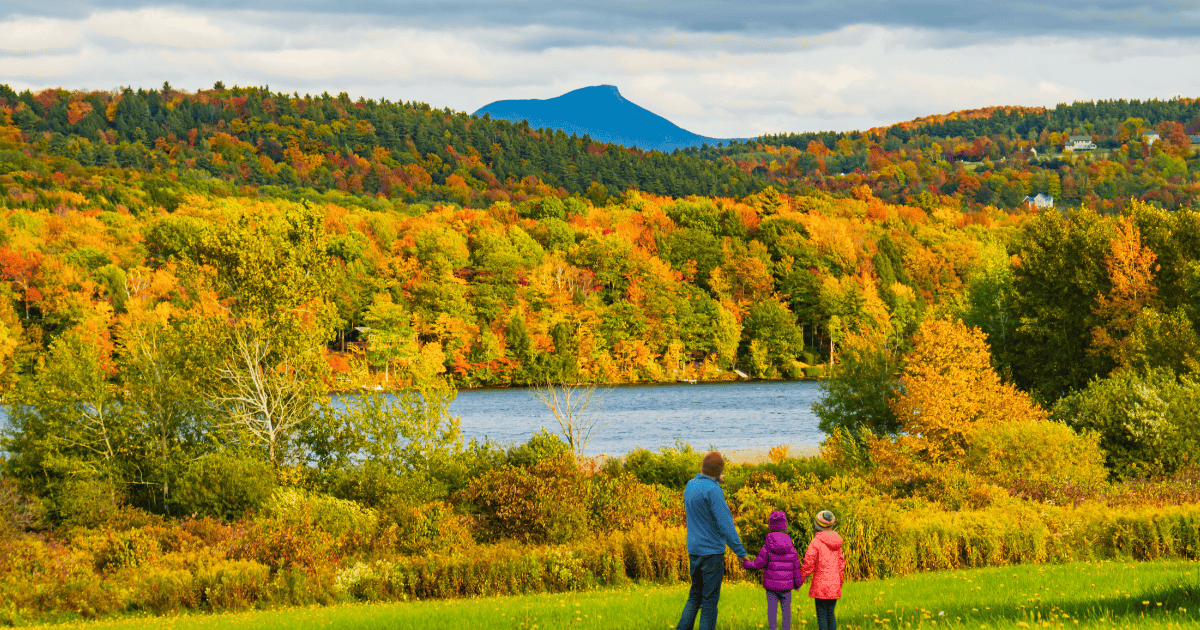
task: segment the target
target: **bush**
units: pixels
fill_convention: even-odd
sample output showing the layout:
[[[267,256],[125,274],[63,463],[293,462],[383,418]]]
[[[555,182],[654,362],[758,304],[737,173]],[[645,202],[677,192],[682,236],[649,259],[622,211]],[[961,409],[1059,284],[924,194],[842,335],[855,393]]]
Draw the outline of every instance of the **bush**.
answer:
[[[751,465],[731,466],[726,468],[725,492],[731,495],[747,484],[753,484],[756,480],[767,479],[802,486],[814,485],[828,480],[834,477],[838,471],[834,465],[820,457],[789,457],[777,462],[769,462]]]
[[[232,521],[252,511],[258,510],[271,495],[275,486],[275,471],[263,461],[217,454],[204,456],[190,463],[172,495],[175,509],[180,513]]]
[[[427,473],[420,471],[403,474],[394,474],[387,467],[368,461],[358,465],[328,470],[324,476],[326,490],[331,496],[372,508],[381,508],[399,501],[411,504],[421,504],[446,498],[447,487]]]
[[[380,533],[377,543],[379,549],[390,549],[407,554],[440,553],[447,549],[464,550],[474,546],[470,517],[455,513],[454,507],[442,501],[416,504],[409,502],[406,497],[396,496],[391,503],[381,508],[381,514],[391,522]]]
[[[262,519],[269,519],[283,522],[308,524],[340,540],[369,537],[374,533],[377,523],[377,516],[374,510],[364,508],[357,503],[318,493],[310,492],[297,488],[285,488],[276,491],[263,506]]]
[[[204,603],[212,610],[235,610],[253,605],[263,596],[270,581],[270,570],[266,565],[250,560],[228,560],[199,568],[195,576],[196,588],[204,594]]]
[[[507,453],[508,463],[517,466],[527,467],[558,458],[571,452],[570,446],[557,435],[543,428],[533,434],[527,442],[521,445],[510,448]]]
[[[200,608],[204,600],[204,590],[189,568],[151,567],[134,573],[129,576],[132,594],[130,602],[131,607],[159,614]]]
[[[689,580],[689,561],[686,548],[686,530],[640,525],[632,531],[600,537],[577,545],[525,546],[506,543],[479,548],[468,554],[448,554],[356,562],[338,572],[335,582],[337,591],[356,599],[371,601],[509,595],[545,592],[559,592],[622,584],[630,580],[661,582]],[[730,553],[727,562],[727,576],[737,578],[745,573]]]
[[[0,539],[15,536],[27,530],[39,527],[42,523],[43,510],[41,505],[20,491],[16,484],[6,479],[0,478]]]
[[[1084,389],[1061,399],[1053,408],[1053,417],[1080,431],[1093,431],[1099,434],[1099,443],[1106,455],[1106,466],[1116,479],[1171,474],[1187,462],[1200,460],[1200,389],[1200,385],[1188,379],[1178,379],[1168,370],[1157,370],[1142,374],[1124,369],[1107,378],[1094,380]]]
[[[96,527],[111,523],[125,503],[126,497],[120,488],[111,480],[94,478],[75,478],[60,482],[52,493],[57,520],[67,526]]]
[[[231,556],[238,559],[255,560],[275,570],[298,567],[310,570],[338,559],[344,554],[352,553],[366,547],[374,538],[377,531],[378,519],[376,512],[352,502],[295,488],[285,488],[277,491],[264,505],[262,514],[249,523],[243,523],[230,552]]]
[[[638,448],[626,454],[620,468],[624,471],[631,473],[643,484],[658,484],[676,490],[682,490],[688,481],[699,473],[703,454],[687,444],[678,441],[674,447],[662,447],[657,454],[645,448]]]
[[[464,493],[464,497],[474,504],[478,519],[477,538],[487,541],[508,538],[527,542],[559,544],[582,538],[589,534],[587,492],[582,473],[577,469],[572,455],[564,454],[527,467],[508,465],[486,473],[475,481]]]
[[[156,534],[139,528],[122,531],[106,531],[102,534],[105,539],[95,555],[94,562],[96,569],[103,572],[113,572],[126,568],[136,568],[152,562],[161,556],[161,549]]]
[[[1062,422],[1015,420],[984,426],[972,434],[964,462],[967,468],[989,481],[1007,487],[1019,481],[1038,482],[1054,480],[1063,483],[1088,486],[1100,483],[1105,479],[1104,455],[1099,446],[1099,436],[1094,433],[1080,435]]]

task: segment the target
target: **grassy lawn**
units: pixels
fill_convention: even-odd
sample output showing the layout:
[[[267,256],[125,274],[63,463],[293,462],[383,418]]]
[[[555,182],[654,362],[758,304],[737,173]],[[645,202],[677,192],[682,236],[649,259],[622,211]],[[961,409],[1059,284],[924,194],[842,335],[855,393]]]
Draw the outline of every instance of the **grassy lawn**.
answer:
[[[1200,563],[1174,561],[1137,563],[1109,562],[1010,567],[913,575],[895,579],[847,584],[838,607],[839,628],[973,628],[1080,627],[1100,628],[1200,626]],[[115,620],[78,624],[89,629],[260,630],[352,629],[357,630],[515,629],[554,628],[607,629],[674,628],[686,597],[687,585],[639,586],[579,593],[404,603],[364,604],[209,615]],[[761,588],[748,582],[724,585],[718,627],[726,630],[765,628],[765,595]],[[794,628],[816,630],[814,611],[805,589],[794,599]]]

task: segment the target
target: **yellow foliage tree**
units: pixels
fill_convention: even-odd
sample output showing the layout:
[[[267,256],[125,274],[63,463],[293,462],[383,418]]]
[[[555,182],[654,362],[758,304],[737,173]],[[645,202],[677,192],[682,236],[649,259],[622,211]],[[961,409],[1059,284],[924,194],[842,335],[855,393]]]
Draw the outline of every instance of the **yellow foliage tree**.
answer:
[[[902,380],[902,393],[890,403],[903,432],[896,445],[919,460],[932,463],[962,460],[971,440],[972,433],[985,426],[1004,421],[1045,419],[1047,413],[1035,404],[1028,395],[1001,381],[991,365],[984,334],[977,328],[969,328],[960,322],[947,319],[930,319],[923,323],[913,339],[914,347],[907,360]]]
[[[1111,283],[1111,290],[1108,296],[1099,293],[1094,311],[1106,322],[1106,326],[1098,326],[1092,329],[1093,345],[1092,352],[1108,354],[1123,364],[1128,364],[1131,358],[1128,351],[1128,337],[1144,308],[1153,305],[1156,295],[1154,277],[1159,269],[1154,252],[1142,244],[1140,232],[1131,217],[1126,217],[1117,224],[1117,236],[1110,241],[1110,251],[1105,260]]]

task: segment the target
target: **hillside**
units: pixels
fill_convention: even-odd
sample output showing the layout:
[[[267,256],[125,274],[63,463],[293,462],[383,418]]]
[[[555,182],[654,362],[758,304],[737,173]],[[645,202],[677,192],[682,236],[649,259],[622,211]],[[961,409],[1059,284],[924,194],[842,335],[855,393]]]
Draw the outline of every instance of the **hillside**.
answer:
[[[698,135],[683,129],[671,122],[625,99],[614,85],[600,85],[578,89],[551,99],[505,100],[493,102],[477,110],[473,115],[507,120],[517,123],[526,121],[534,128],[559,129],[570,135],[589,136],[594,141],[649,150],[668,152],[681,148],[730,141]]]
[[[824,193],[843,198],[864,184],[879,200],[931,209],[936,202],[974,211],[1019,209],[1025,195],[1050,194],[1059,207],[1085,205],[1105,211],[1121,210],[1133,197],[1171,209],[1197,205],[1199,162],[1187,137],[1200,131],[1200,103],[1195,99],[1077,103],[1046,109],[990,108],[937,116],[865,131],[790,134],[663,152],[634,149],[504,120],[477,117],[420,103],[276,93],[264,88],[229,88],[218,82],[213,89],[188,94],[165,85],[161,90],[127,89],[119,93],[57,90],[18,93],[0,84],[0,113],[45,152],[82,165],[141,169],[184,182],[211,176],[241,186],[270,187],[295,200],[337,191],[370,200],[382,197],[409,204],[453,203],[483,208],[497,201],[522,202],[545,195],[582,197],[601,205],[631,189],[678,198],[691,195],[741,198],[769,187],[792,194]],[[1077,156],[1062,154],[1064,137],[1091,134],[1098,150]],[[176,183],[164,183],[155,193],[167,205]],[[1157,131],[1164,141],[1154,144],[1139,141],[1146,130]]]

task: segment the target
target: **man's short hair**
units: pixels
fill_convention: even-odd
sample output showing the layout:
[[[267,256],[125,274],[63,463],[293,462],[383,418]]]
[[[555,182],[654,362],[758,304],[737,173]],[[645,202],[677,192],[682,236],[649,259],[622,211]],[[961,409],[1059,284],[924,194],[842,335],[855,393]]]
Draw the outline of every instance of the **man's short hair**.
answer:
[[[711,477],[715,479],[720,477],[723,472],[725,467],[725,463],[724,459],[720,453],[716,451],[708,452],[703,458],[702,463],[702,473],[707,476]]]

